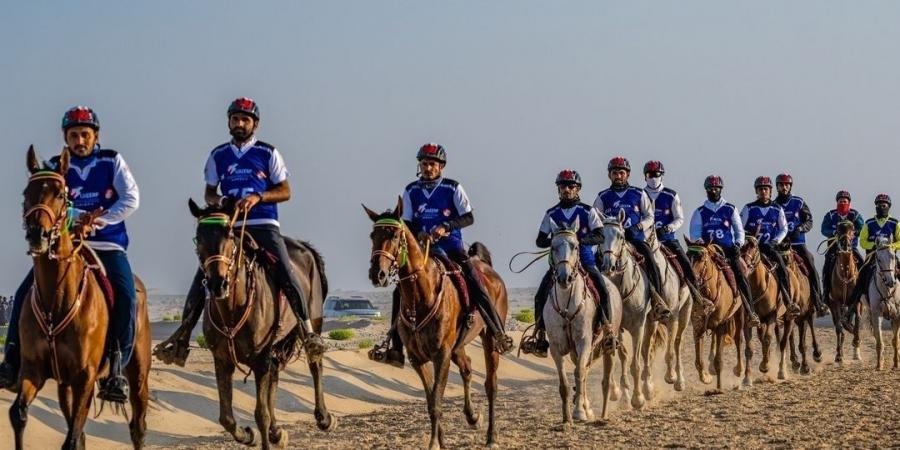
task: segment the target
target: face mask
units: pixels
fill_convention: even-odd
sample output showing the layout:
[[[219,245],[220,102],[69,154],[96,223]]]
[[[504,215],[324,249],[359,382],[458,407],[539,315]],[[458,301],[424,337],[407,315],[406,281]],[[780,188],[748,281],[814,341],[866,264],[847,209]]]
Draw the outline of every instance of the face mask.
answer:
[[[646,180],[648,187],[649,187],[654,190],[659,188],[662,184],[662,178],[660,177],[647,177]]]
[[[879,217],[884,217],[888,216],[889,211],[891,207],[885,206],[876,206],[876,215]]]
[[[850,205],[849,203],[847,204],[838,204],[837,206],[837,210],[839,214],[844,215],[848,214],[850,210]]]
[[[707,198],[710,202],[717,202],[720,200],[721,196],[721,192],[720,191],[716,191],[706,190]]]

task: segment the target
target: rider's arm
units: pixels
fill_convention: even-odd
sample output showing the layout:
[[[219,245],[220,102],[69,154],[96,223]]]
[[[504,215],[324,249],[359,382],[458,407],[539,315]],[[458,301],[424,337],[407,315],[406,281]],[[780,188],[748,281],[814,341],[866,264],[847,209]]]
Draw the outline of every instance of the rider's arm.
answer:
[[[597,195],[594,202],[592,206],[595,211],[602,217],[603,217],[604,211],[604,207],[602,199],[600,195]]]
[[[551,243],[551,236],[552,232],[551,221],[552,220],[549,213],[546,213],[541,222],[535,244],[539,248],[546,248],[550,247]]]
[[[139,206],[139,189],[127,164],[119,153],[115,157],[114,170],[113,186],[119,198],[107,211],[104,215],[100,216],[96,220],[101,226],[118,223],[123,221],[135,211]]]
[[[732,228],[734,239],[734,243],[739,247],[744,245],[745,239],[745,234],[742,220],[740,215],[735,208],[732,215]]]
[[[874,249],[876,243],[869,241],[869,227],[865,226],[861,230],[859,237],[860,246],[864,249],[868,251]]]
[[[746,224],[748,222],[749,216],[749,207],[750,206],[746,205],[741,209],[740,213],[740,217],[742,222],[742,224]]]
[[[812,228],[814,224],[812,215],[807,203],[803,200],[801,208],[798,215],[800,223],[795,227],[794,232],[800,234],[809,232]]]
[[[854,211],[855,213],[854,225],[856,230],[857,234],[860,234],[865,227],[865,223],[863,218],[862,217],[859,213]]]
[[[204,177],[206,184],[204,194],[204,199],[208,205],[220,206],[223,196],[219,195],[218,189],[219,179],[215,160],[213,156],[214,153],[208,157],[204,170]]]
[[[893,238],[893,242],[891,243],[891,247],[894,252],[900,250],[900,225],[899,225],[895,227],[895,232]]]
[[[647,194],[644,190],[640,190],[641,195],[640,206],[641,219],[640,222],[640,227],[646,237],[654,229],[655,220],[653,204]]]
[[[836,224],[832,223],[832,215],[830,212],[825,214],[821,226],[821,233],[824,237],[828,238],[832,238],[836,231],[836,227],[835,229]]]
[[[451,231],[455,229],[461,229],[469,226],[474,223],[474,216],[470,201],[462,185],[457,185],[453,198],[458,217],[443,223],[449,228],[448,231]]]
[[[703,225],[701,216],[700,209],[696,209],[693,213],[690,221],[689,228],[689,237],[691,241],[698,241],[703,239],[702,230]]]
[[[772,237],[772,240],[776,243],[780,244],[784,239],[787,235],[787,231],[788,231],[786,218],[784,212],[783,208],[778,208],[778,218],[776,223],[777,227],[775,236]]]
[[[684,213],[679,194],[675,193],[673,198],[672,211],[673,219],[667,226],[672,232],[676,231],[682,227],[684,223]]]
[[[279,151],[273,147],[271,157],[269,158],[268,171],[269,180],[273,186],[264,192],[256,192],[259,196],[261,202],[274,203],[278,203],[288,201],[291,197],[291,190],[287,179],[289,175],[286,165]]]

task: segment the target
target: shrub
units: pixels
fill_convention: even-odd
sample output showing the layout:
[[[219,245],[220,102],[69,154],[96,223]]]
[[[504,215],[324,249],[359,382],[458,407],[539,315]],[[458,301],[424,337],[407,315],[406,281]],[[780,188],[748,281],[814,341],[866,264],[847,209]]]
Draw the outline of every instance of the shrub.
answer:
[[[355,321],[359,318],[358,317],[354,315],[346,315],[348,316],[343,316],[338,318],[339,323],[340,322],[351,322]]]
[[[535,319],[535,314],[533,309],[523,309],[518,312],[515,316],[516,320],[523,323],[534,323]]]
[[[197,344],[200,348],[204,348],[204,349],[208,348],[206,340],[204,335],[198,335],[196,339]]]
[[[353,330],[347,329],[336,329],[330,331],[328,335],[330,339],[339,341],[346,340],[352,338],[354,334]]]
[[[370,339],[363,339],[358,342],[358,348],[361,349],[366,349],[371,348],[374,346],[374,342]]]

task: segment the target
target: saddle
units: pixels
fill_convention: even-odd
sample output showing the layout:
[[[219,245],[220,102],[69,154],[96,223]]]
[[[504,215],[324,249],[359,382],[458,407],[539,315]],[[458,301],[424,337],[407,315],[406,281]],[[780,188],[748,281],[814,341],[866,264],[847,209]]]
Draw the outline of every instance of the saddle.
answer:
[[[587,273],[582,267],[580,270],[582,275],[584,279],[588,290],[595,302],[596,307],[599,308],[600,307],[601,297],[598,289],[594,281]]]
[[[677,255],[670,249],[664,245],[659,245],[664,257],[669,261],[669,263],[674,269],[682,285],[686,283],[685,274],[681,265],[677,260]]]
[[[722,255],[714,252],[712,257],[719,270],[721,270],[725,276],[727,282],[736,296],[739,292],[737,284],[735,275],[731,267],[726,258]]]
[[[800,269],[800,270],[803,275],[808,277],[810,273],[810,269],[799,253],[792,249],[791,248],[790,252],[795,262]]]
[[[106,274],[106,270],[101,261],[94,251],[87,246],[83,246],[81,253],[89,269],[95,278],[102,292],[107,304],[109,311],[113,309],[115,300],[112,286]]]
[[[473,309],[473,306],[469,296],[468,288],[461,267],[450,259],[444,254],[437,252],[431,255],[442,267],[443,272],[448,275],[452,282],[460,294],[459,298],[464,312],[471,313]],[[482,276],[478,273],[473,276]]]

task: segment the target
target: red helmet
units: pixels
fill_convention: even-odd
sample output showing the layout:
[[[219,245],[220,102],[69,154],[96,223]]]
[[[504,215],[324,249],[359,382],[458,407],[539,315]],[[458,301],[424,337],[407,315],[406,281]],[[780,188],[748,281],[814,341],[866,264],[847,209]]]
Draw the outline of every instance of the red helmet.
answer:
[[[570,169],[565,169],[558,174],[555,182],[557,186],[562,185],[575,184],[573,185],[582,186],[581,178],[578,172],[574,170]]]
[[[61,126],[64,131],[71,127],[80,125],[92,127],[96,132],[99,130],[100,126],[98,117],[91,108],[83,106],[76,106],[70,109],[63,115]]]
[[[234,100],[230,105],[227,111],[227,115],[230,116],[235,113],[243,113],[252,117],[258,121],[260,117],[258,106],[254,100],[246,97],[242,97]]]
[[[723,181],[721,177],[716,175],[709,175],[704,182],[704,189],[717,188],[721,188],[725,187]]]
[[[890,207],[892,204],[891,199],[889,195],[885,193],[879,193],[875,198],[874,204],[883,203],[887,203]]]
[[[770,178],[766,176],[760,176],[755,179],[754,186],[754,188],[767,187],[772,188],[772,183]]]
[[[427,143],[420,147],[417,153],[417,160],[428,159],[435,160],[445,165],[447,160],[446,156],[446,152],[443,146],[435,143]]]
[[[643,173],[660,172],[661,174],[665,174],[665,169],[663,163],[660,161],[654,160],[646,162],[643,169]]]
[[[776,183],[779,184],[793,184],[793,179],[791,175],[786,173],[781,173],[783,174],[779,174],[776,178]]]
[[[625,157],[618,156],[611,159],[608,164],[607,170],[610,171],[620,169],[625,170],[629,172],[631,171],[630,163]]]
[[[848,201],[852,201],[851,196],[849,192],[845,190],[840,190],[842,191],[838,191],[835,197],[835,201],[837,201],[843,198],[847,199]]]

